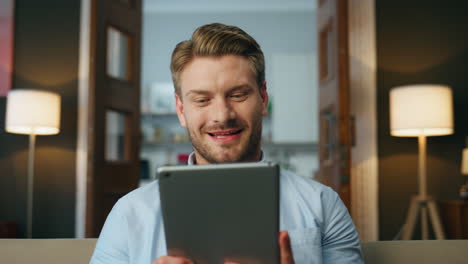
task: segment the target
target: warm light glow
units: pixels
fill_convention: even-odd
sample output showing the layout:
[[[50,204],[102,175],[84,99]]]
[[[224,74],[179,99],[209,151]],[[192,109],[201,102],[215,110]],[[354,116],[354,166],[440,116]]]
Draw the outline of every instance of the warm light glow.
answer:
[[[453,133],[453,113],[452,92],[449,87],[440,85],[411,85],[409,86],[402,86],[393,88],[390,92],[390,124],[392,136],[407,137],[416,137],[421,135],[430,136],[435,136],[448,135]]]
[[[17,89],[9,92],[7,99],[6,114],[6,123],[5,128],[7,132],[19,134],[52,135],[59,133],[60,125],[60,96],[55,93],[36,90]]]
[[[463,149],[462,160],[461,173],[464,175],[468,175],[468,148],[465,148]]]

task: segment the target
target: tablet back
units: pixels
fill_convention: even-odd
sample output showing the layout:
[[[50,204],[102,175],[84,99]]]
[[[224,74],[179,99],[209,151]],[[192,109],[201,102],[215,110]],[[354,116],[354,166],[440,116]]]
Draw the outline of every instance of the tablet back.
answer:
[[[273,264],[279,262],[278,232],[279,228],[279,166],[271,163],[238,163],[234,164],[163,167],[158,169],[160,195],[166,239],[168,254],[172,256],[184,256],[194,261],[198,264],[217,264],[231,261],[244,264],[263,263]]]

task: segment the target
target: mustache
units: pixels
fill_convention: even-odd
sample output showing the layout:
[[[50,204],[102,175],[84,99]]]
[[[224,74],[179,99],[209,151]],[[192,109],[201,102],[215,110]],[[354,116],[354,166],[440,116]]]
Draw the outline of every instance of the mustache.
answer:
[[[220,130],[235,129],[241,129],[246,126],[241,121],[237,120],[230,120],[228,121],[223,123],[219,123],[207,125],[207,126],[202,128],[203,133],[204,132]]]

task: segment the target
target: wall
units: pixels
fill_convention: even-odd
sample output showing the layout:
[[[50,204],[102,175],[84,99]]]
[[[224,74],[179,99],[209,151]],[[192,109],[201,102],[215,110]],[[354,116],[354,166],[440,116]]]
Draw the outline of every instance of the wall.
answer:
[[[268,64],[271,60],[272,53],[311,53],[316,51],[315,34],[311,34],[315,29],[315,13],[310,12],[240,12],[218,13],[145,13],[143,31],[142,89],[146,89],[151,82],[158,81],[172,81],[169,68],[171,54],[176,44],[181,41],[190,38],[193,31],[199,26],[209,23],[217,22],[239,26],[253,36],[261,45],[266,57],[266,75],[267,81],[270,75]]]
[[[36,143],[33,238],[74,237],[75,187],[75,171],[77,124],[77,103],[78,51],[80,1],[57,1],[49,0],[39,1],[16,0],[15,19],[14,68],[13,88],[31,88],[56,92],[62,96],[62,104],[61,129],[60,134],[53,136],[38,136]],[[0,98],[0,221],[16,221],[19,225],[18,236],[24,238],[26,230],[26,189],[28,142],[28,136],[5,133],[4,129],[6,98]]]
[[[465,138],[468,134],[468,123],[466,119],[466,102],[468,102],[468,76],[466,72],[468,65],[468,35],[465,30],[468,26],[468,17],[466,13],[468,6],[466,1],[451,1],[419,0],[411,1],[396,0],[392,1],[376,1],[377,60],[378,68],[377,77],[379,168],[380,240],[388,240],[394,238],[404,223],[410,196],[417,193],[417,139],[391,137],[389,131],[389,91],[393,86],[422,83],[433,83],[446,84],[452,87],[454,99],[455,134],[448,136],[428,138],[428,192],[438,200],[456,199],[458,190],[462,182],[460,171],[461,152],[464,146]]]

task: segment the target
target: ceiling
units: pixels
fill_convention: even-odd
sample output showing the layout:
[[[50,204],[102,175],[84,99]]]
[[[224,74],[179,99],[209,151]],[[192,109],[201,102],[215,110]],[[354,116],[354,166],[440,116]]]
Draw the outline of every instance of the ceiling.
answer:
[[[233,1],[223,0],[143,0],[143,10],[147,13],[168,13],[172,12],[177,13],[189,13],[212,12],[269,12],[304,11],[314,11],[316,6],[316,0],[237,0]]]

